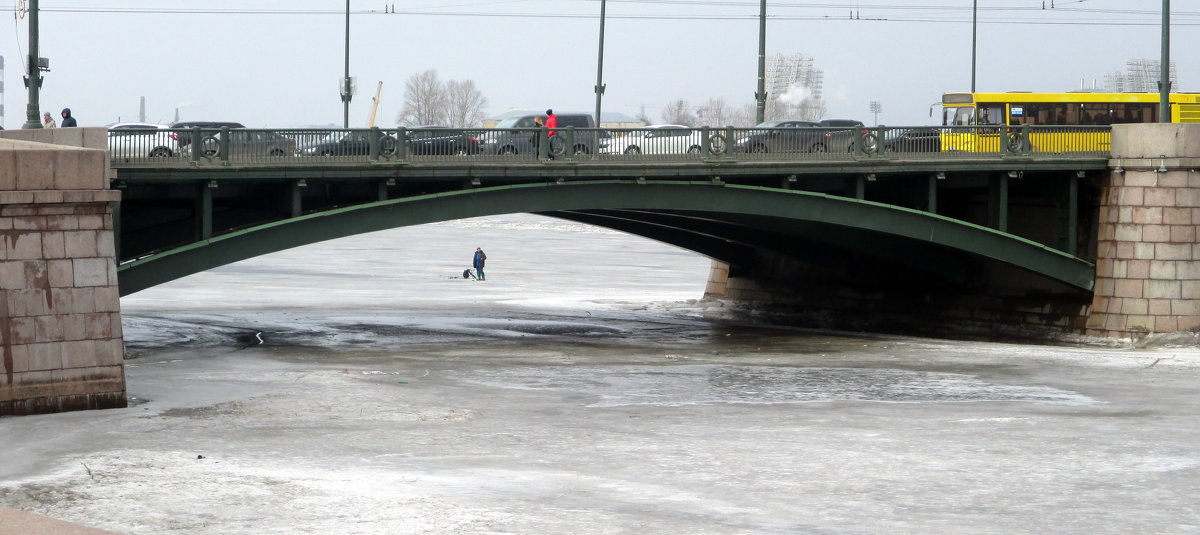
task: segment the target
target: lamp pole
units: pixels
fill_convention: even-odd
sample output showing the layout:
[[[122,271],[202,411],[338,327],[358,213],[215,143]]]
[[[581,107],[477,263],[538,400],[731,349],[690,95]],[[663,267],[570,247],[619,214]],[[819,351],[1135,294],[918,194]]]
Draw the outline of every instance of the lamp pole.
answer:
[[[755,93],[756,103],[756,122],[761,123],[765,121],[765,113],[767,93],[765,87],[765,62],[766,40],[766,8],[767,4],[766,0],[761,0],[760,9],[759,45],[758,58],[758,71],[757,92]]]
[[[971,91],[973,94],[976,90],[976,67],[977,45],[977,8],[978,0],[973,0],[972,17],[972,49],[971,56]]]
[[[1159,116],[1160,122],[1165,123],[1171,122],[1169,99],[1169,95],[1171,88],[1169,73],[1170,59],[1170,0],[1162,0],[1161,56],[1160,63],[1160,79],[1159,83],[1160,97]]]
[[[341,98],[343,102],[344,112],[344,128],[349,129],[349,105],[352,98],[349,66],[350,58],[350,0],[346,0],[345,35],[345,70],[341,90]]]
[[[595,121],[596,127],[600,127],[601,121],[602,96],[605,90],[605,84],[603,84],[603,64],[604,48],[605,20],[606,0],[601,0],[600,7],[600,19],[598,49],[597,72],[597,81],[595,87],[596,100],[595,107]]]
[[[27,120],[22,129],[39,129],[44,128],[39,113],[40,109],[39,94],[41,83],[38,42],[39,42],[38,16],[39,12],[38,0],[30,0],[29,15],[29,51],[26,82],[28,90]]]

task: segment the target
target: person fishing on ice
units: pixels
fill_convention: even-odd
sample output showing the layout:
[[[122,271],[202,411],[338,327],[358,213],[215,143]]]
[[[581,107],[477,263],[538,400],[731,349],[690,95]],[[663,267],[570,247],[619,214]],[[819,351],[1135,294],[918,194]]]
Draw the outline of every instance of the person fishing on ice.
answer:
[[[477,280],[485,280],[484,269],[485,262],[487,258],[486,254],[482,250],[481,248],[477,247],[473,257],[473,266],[477,273]]]

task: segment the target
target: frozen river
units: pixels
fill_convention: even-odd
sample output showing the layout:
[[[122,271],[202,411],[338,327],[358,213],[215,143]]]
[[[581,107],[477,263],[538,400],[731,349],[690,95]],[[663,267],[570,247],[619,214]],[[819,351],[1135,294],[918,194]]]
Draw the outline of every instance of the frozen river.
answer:
[[[728,305],[699,302],[710,263],[689,253],[616,233],[527,214],[392,230],[286,251],[182,279],[123,299],[130,408],[0,419],[0,504],[123,534],[660,533],[1198,533],[1200,525],[1200,354],[1194,349],[1145,350],[1000,344],[808,331],[738,321]],[[488,252],[487,282],[462,279],[476,246]]]

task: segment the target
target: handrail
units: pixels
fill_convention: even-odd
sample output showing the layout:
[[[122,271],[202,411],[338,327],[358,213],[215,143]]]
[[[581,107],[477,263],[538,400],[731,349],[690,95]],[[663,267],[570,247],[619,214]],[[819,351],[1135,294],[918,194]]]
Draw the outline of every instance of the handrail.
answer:
[[[840,161],[926,159],[967,160],[980,157],[1033,158],[1107,157],[1112,128],[1105,126],[1035,126],[974,125],[966,126],[734,128],[730,127],[557,128],[553,135],[545,128],[485,129],[481,128],[405,127],[393,129],[318,129],[170,128],[109,130],[110,165],[115,168],[162,168],[220,166],[271,167],[300,167],[433,162],[466,164],[485,162],[534,162],[575,164],[637,162]]]

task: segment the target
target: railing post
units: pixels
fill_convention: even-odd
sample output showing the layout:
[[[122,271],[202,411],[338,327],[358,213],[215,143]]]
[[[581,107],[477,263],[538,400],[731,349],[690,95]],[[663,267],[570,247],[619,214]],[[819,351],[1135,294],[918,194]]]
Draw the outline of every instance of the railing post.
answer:
[[[567,126],[565,130],[564,147],[563,152],[567,160],[572,160],[575,158],[574,143],[575,135],[573,126]]]
[[[735,128],[731,125],[726,127],[724,139],[724,148],[723,152],[725,158],[733,158],[735,141],[736,141],[735,134]]]
[[[230,128],[224,125],[220,130],[220,136],[218,146],[218,158],[223,164],[228,165],[229,161],[229,146]]]
[[[550,157],[550,153],[548,129],[544,126],[538,128],[537,132],[535,134],[537,137],[538,159],[543,160],[548,160]]]
[[[702,159],[709,159],[712,155],[710,135],[710,130],[708,126],[703,126],[701,129],[702,140],[701,138],[701,155]]]
[[[191,148],[191,161],[194,163],[198,163],[200,159],[203,148],[201,128],[198,126],[193,126],[191,130],[190,144]]]
[[[376,162],[379,160],[380,150],[380,129],[377,127],[372,127],[368,133],[368,143],[369,161]]]
[[[864,139],[862,127],[854,127],[853,129],[852,142],[852,151],[855,159],[860,159],[864,156],[863,143]]]
[[[405,127],[398,127],[397,130],[396,147],[395,158],[399,161],[404,161],[407,157],[407,133]]]

